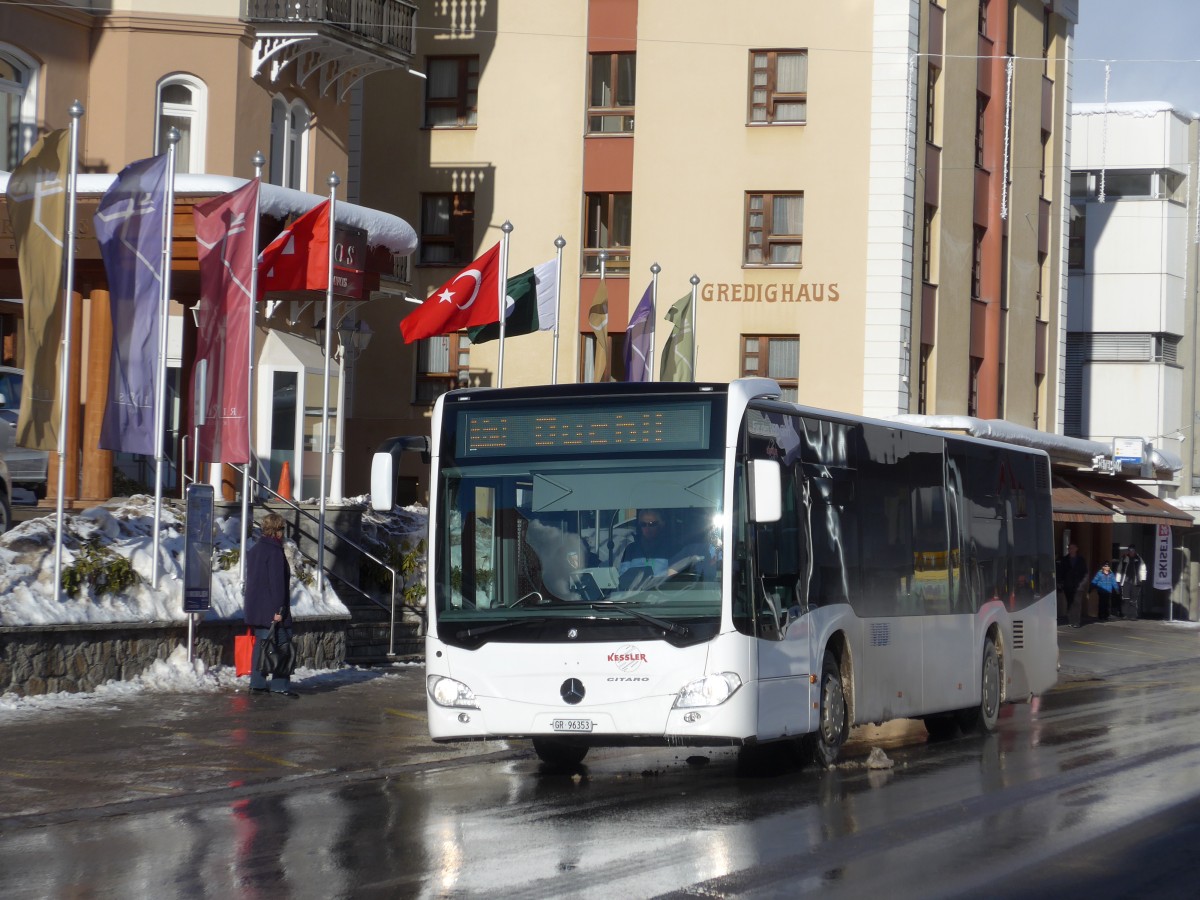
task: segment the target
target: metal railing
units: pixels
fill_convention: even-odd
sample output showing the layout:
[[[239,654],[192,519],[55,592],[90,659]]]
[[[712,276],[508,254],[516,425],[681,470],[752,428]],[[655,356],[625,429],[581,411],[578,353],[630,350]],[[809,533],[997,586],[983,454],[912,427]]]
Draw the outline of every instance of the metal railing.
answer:
[[[397,589],[402,577],[399,571],[346,535],[325,523],[319,538],[323,543],[327,535],[332,535],[345,544],[354,548],[363,556],[389,572],[391,576],[390,603],[386,606],[359,586],[351,583],[327,567],[323,570],[325,576],[334,578],[346,588],[389,613],[389,626],[388,657],[395,657],[395,637],[397,608],[410,611],[418,618],[420,626],[417,634],[424,634],[425,611],[420,607],[404,602],[397,603],[398,593]],[[258,497],[262,491],[270,494],[276,500],[320,526],[320,519],[291,499],[285,498],[255,476],[249,476],[254,486],[252,497]],[[305,559],[315,566],[317,561],[301,549],[297,542],[297,549]],[[184,473],[183,482],[196,482],[195,476]],[[251,518],[254,504],[250,503]]]
[[[264,22],[295,23],[300,22],[331,25],[410,56],[415,52],[416,5],[402,0],[247,0],[245,17],[247,21]]]

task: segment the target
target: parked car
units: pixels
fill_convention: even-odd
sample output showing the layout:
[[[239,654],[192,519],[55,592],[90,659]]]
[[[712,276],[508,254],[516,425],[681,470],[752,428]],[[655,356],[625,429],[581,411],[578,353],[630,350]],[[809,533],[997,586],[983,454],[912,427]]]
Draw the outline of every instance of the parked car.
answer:
[[[45,451],[28,449],[16,446],[16,432],[24,374],[23,370],[0,365],[0,456],[7,464],[8,476],[11,481],[6,492],[7,500],[11,503],[13,486],[26,489],[40,499],[46,496],[49,454]]]

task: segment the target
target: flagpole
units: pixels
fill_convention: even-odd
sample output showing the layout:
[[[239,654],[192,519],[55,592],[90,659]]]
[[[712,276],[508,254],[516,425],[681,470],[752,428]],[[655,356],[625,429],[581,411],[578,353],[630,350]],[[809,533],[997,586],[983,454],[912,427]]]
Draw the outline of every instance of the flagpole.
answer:
[[[606,262],[608,254],[606,250],[602,250],[598,253],[600,265],[600,281],[602,285],[606,278]],[[597,380],[598,374],[595,370],[599,347],[598,346],[598,337],[594,338],[593,355],[593,365],[592,382]]]
[[[251,510],[249,500],[251,489],[250,464],[254,460],[252,432],[255,385],[254,379],[256,314],[258,270],[257,259],[259,236],[260,181],[259,190],[256,190],[252,228],[252,259],[248,316],[247,403],[246,410],[247,450],[247,461],[243,469],[243,480],[239,567],[239,580],[244,587],[245,581],[245,566]],[[255,178],[260,179],[265,156],[259,149],[252,159],[255,170]]]
[[[691,311],[692,351],[692,381],[694,382],[698,380],[697,374],[698,370],[698,347],[696,325],[697,310],[696,305],[698,286],[700,280],[697,274],[693,274],[690,279],[691,287]]]
[[[654,352],[657,328],[656,319],[658,284],[658,277],[662,267],[656,262],[650,267],[652,274],[650,327],[651,331],[647,362],[647,380],[654,380]]]
[[[166,415],[166,378],[168,343],[167,339],[170,289],[170,276],[173,223],[173,207],[176,149],[181,133],[172,126],[167,133],[168,148],[167,177],[163,215],[163,239],[160,278],[161,291],[159,309],[159,353],[156,398],[155,469],[155,496],[152,557],[153,563],[152,587],[157,590],[161,565],[159,554],[161,531],[161,513],[164,459],[164,435]]]
[[[513,229],[511,222],[506,220],[501,227],[502,235],[500,254],[500,277],[498,281],[499,329],[499,348],[497,377],[498,387],[503,387],[504,353],[504,346],[506,326],[506,290],[509,244],[510,236]]]
[[[79,121],[84,113],[84,108],[77,99],[68,110],[71,120],[69,170],[67,189],[67,224],[64,285],[64,303],[59,382],[60,421],[57,445],[58,460],[57,510],[54,581],[56,600],[62,602],[62,542],[64,530],[64,503],[66,460],[66,442],[68,419],[68,383],[70,368],[70,337],[73,301],[76,212],[76,173],[78,162],[78,141]]]
[[[566,242],[561,235],[555,238],[554,244],[556,249],[555,306],[555,322],[553,332],[552,383],[557,385],[558,377],[559,332],[561,313],[561,277],[563,249]]]
[[[328,436],[330,380],[330,355],[332,351],[332,333],[335,243],[336,188],[341,182],[335,171],[327,179],[330,190],[328,256],[325,321],[322,424],[321,437],[321,467],[319,501],[319,517],[317,591],[323,595],[325,582],[324,571],[327,465],[329,447]]]

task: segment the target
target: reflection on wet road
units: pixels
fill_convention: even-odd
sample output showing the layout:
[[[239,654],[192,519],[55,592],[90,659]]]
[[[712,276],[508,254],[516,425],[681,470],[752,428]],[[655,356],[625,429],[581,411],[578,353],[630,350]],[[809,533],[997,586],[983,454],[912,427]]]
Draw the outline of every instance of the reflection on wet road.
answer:
[[[858,730],[845,765],[831,772],[791,768],[784,758],[758,760],[758,778],[739,773],[735,752],[674,749],[592,751],[586,767],[572,774],[546,772],[523,745],[510,754],[421,769],[396,768],[378,777],[292,777],[246,796],[132,809],[122,815],[80,817],[0,831],[0,894],[6,898],[59,896],[382,897],[508,897],[797,896],[1061,896],[1089,885],[1089,896],[1117,896],[1136,871],[1142,885],[1157,877],[1156,896],[1191,896],[1189,857],[1200,815],[1199,665],[1190,663],[1103,682],[1068,684],[1033,706],[1009,707],[996,736],[929,743],[919,722]],[[878,746],[896,763],[892,769],[868,770],[863,764],[870,748]]]

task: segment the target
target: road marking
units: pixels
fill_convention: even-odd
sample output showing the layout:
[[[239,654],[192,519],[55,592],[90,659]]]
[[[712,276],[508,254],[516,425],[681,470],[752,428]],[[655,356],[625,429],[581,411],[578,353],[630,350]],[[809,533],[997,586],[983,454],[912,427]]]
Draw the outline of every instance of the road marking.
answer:
[[[384,710],[387,714],[419,721],[427,721],[427,716],[423,714],[414,713],[406,711],[389,708],[384,708]]]

